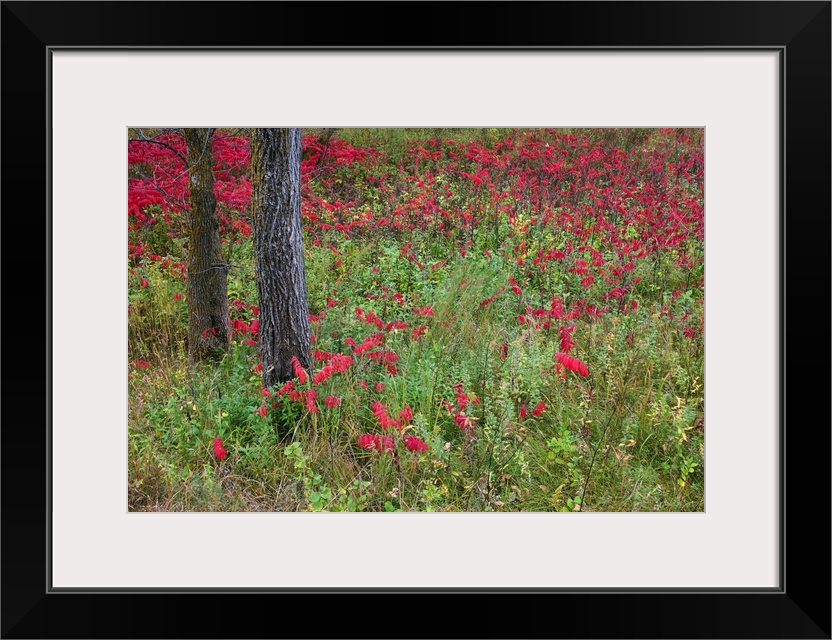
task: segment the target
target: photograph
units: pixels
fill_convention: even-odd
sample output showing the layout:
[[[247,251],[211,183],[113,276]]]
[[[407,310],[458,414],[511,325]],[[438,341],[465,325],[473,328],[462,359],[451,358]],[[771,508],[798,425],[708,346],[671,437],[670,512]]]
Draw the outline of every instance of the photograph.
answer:
[[[167,3],[164,15],[138,3],[2,2],[4,108],[7,364],[3,464],[0,638],[246,638],[302,635],[625,638],[831,638],[828,406],[828,377],[814,375],[808,361],[827,345],[829,331],[814,331],[829,283],[832,2],[612,2],[478,3],[461,11],[410,11],[405,20],[349,3],[234,3]],[[450,596],[465,605],[457,616],[431,615],[430,603]],[[497,599],[522,606],[522,617],[492,608]],[[286,609],[288,624],[267,613]]]
[[[705,296],[705,128],[181,128],[129,127],[127,133],[128,511],[133,512],[705,512],[704,300]]]

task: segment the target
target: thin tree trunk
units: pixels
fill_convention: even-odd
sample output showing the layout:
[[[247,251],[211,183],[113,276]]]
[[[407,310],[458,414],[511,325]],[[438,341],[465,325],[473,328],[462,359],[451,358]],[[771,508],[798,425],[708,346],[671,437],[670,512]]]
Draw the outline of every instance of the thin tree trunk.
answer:
[[[227,295],[227,267],[222,251],[214,192],[212,149],[212,130],[203,128],[183,130],[188,150],[189,180],[189,211],[187,217],[189,248],[187,295],[189,323],[188,330],[188,348],[189,358],[192,362],[207,359],[219,359],[229,348],[229,317]]]
[[[294,356],[307,371],[311,369],[311,348],[301,215],[301,197],[300,193],[302,144],[300,129],[259,128],[254,130],[251,138],[252,200],[257,289],[259,298],[260,342],[259,346],[265,387],[271,387],[295,377],[291,360]]]

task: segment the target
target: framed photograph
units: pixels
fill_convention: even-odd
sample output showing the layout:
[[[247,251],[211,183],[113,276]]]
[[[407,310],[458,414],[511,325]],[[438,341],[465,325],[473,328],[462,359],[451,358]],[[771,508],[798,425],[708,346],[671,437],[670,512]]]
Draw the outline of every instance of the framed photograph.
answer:
[[[592,637],[830,637],[828,382],[805,357],[829,331],[805,331],[829,291],[830,133],[830,2],[401,4],[414,15],[390,28],[395,5],[268,3],[164,3],[166,19],[148,3],[3,2],[5,236],[16,240],[5,285],[8,314],[33,298],[46,300],[45,313],[24,312],[45,349],[43,361],[31,355],[32,340],[7,339],[7,418],[3,435],[2,637],[246,637],[283,634],[310,619],[309,636],[394,635],[533,635]],[[216,159],[252,151],[252,164],[264,163],[262,128],[300,128],[307,181],[313,168],[329,167],[304,194],[309,282],[308,302],[315,361],[293,364],[291,388],[263,377],[264,294],[243,271],[260,259],[257,248],[221,249],[229,292],[233,360],[222,373],[252,392],[243,403],[222,400],[212,374],[180,379],[160,348],[169,318],[188,318],[193,294],[170,270],[199,269],[172,261],[186,241],[170,202],[183,196],[181,156],[212,139],[226,241],[249,236],[258,205],[234,204],[249,177]],[[614,419],[626,385],[617,353],[631,347],[650,356],[629,358],[642,413]],[[448,594],[474,606],[446,631],[426,605]],[[324,161],[365,149],[387,154],[357,178]],[[444,331],[454,355],[440,365],[418,341]],[[325,447],[284,432],[289,423],[329,429]],[[441,396],[420,397],[413,373],[421,361]],[[642,238],[636,222],[647,228],[658,209],[677,222]],[[480,608],[497,595],[515,595],[516,612]],[[177,346],[186,363],[212,326]],[[329,455],[344,484],[320,471],[317,455]],[[283,611],[289,598],[291,619],[246,615],[244,611]],[[397,205],[419,207],[424,236]],[[398,234],[389,247],[375,241],[373,231],[387,227]],[[367,488],[356,469],[371,469],[379,489]],[[519,186],[514,176],[534,154],[535,165]],[[187,161],[190,196],[199,189],[193,161]],[[468,337],[454,316],[479,319]],[[186,601],[194,610],[161,625]],[[145,214],[168,222],[133,226]],[[655,372],[667,384],[638,386]],[[652,262],[619,260],[631,250]]]

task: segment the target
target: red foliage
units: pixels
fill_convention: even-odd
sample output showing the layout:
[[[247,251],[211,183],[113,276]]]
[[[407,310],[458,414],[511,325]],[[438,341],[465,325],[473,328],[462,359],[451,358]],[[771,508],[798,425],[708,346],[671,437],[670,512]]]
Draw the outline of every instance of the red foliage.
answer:
[[[577,325],[573,324],[568,326],[564,326],[560,328],[560,347],[562,352],[569,354],[575,344],[571,336]]]
[[[296,356],[292,356],[290,361],[293,366],[294,374],[298,380],[300,384],[306,383],[307,379],[307,374],[305,370],[298,360]]]
[[[408,449],[415,452],[420,452],[427,451],[429,448],[427,444],[421,439],[412,435],[408,434],[404,436],[403,440],[406,447]]]
[[[584,377],[588,375],[588,369],[587,365],[574,356],[571,356],[565,353],[557,352],[556,357],[557,361],[566,368]]]
[[[413,413],[412,409],[408,403],[404,408],[400,411],[399,416],[403,424],[407,424],[412,419]]]
[[[305,398],[307,410],[311,413],[317,413],[318,411],[316,401],[317,392],[312,388],[306,390]]]
[[[218,437],[213,439],[213,448],[215,456],[220,460],[223,460],[227,455],[227,451],[224,446],[221,438]]]
[[[393,452],[395,448],[395,443],[391,435],[387,435],[381,436],[373,434],[361,434],[358,438],[359,447],[369,450],[385,451],[389,453]]]

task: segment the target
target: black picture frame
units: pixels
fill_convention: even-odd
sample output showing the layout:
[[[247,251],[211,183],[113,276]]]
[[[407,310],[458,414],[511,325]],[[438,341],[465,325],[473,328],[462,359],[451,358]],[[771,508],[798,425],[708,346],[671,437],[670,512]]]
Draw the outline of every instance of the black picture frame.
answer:
[[[2,638],[197,637],[385,637],[830,638],[830,419],[828,363],[830,196],[830,6],[828,2],[643,2],[435,3],[109,2],[2,2],[2,189],[5,321],[3,325],[2,492],[2,630]],[[768,49],[779,51],[782,77],[781,118],[780,313],[781,587],[771,590],[536,590],[398,591],[340,590],[271,593],[266,591],[84,591],[60,593],[50,588],[48,556],[50,389],[61,382],[50,378],[50,309],[49,76],[51,51],[67,47],[84,49],[248,47],[308,48],[512,48],[699,49],[703,50]],[[817,317],[827,323],[817,331]]]

